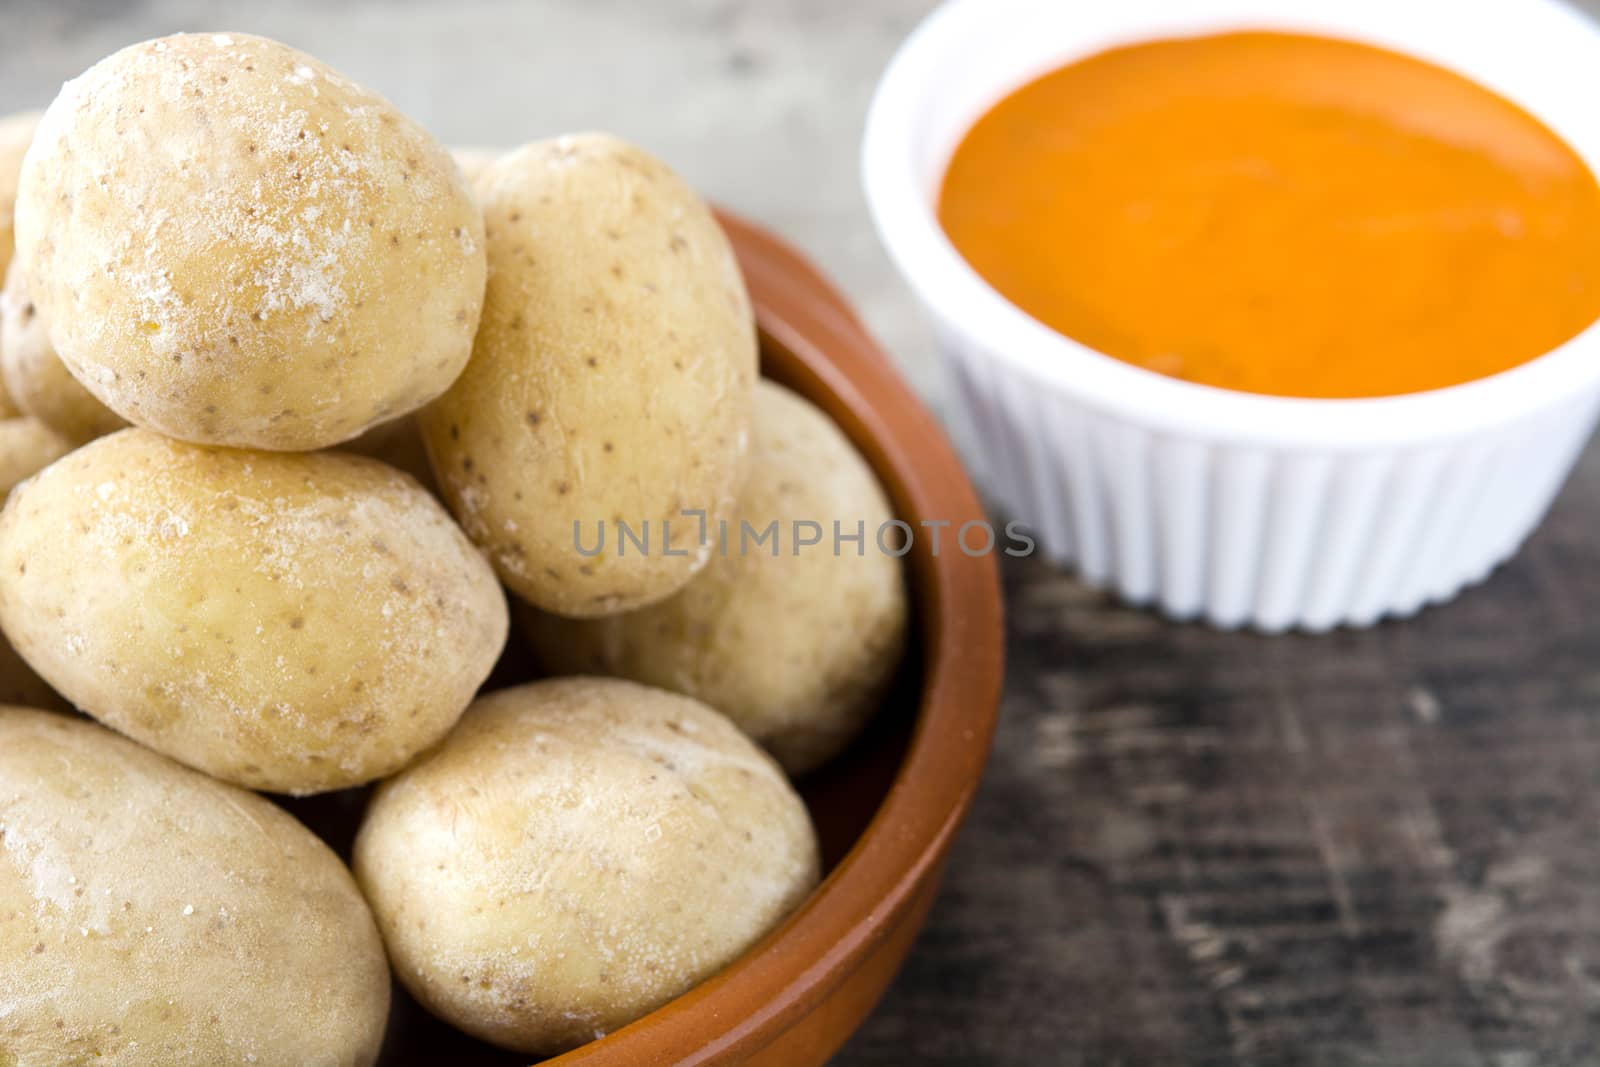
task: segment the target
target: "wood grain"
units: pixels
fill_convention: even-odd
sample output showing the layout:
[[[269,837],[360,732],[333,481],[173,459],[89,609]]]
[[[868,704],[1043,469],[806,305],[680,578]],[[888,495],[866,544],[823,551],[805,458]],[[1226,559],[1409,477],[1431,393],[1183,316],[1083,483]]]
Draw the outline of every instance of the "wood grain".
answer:
[[[1016,561],[1007,571],[1012,665],[997,752],[925,938],[877,1014],[837,1060],[840,1067],[898,1064],[1530,1067],[1600,1063],[1600,612],[1600,446],[1592,446],[1548,522],[1517,559],[1454,603],[1373,630],[1314,637],[1215,633],[1114,605],[1037,560]]]

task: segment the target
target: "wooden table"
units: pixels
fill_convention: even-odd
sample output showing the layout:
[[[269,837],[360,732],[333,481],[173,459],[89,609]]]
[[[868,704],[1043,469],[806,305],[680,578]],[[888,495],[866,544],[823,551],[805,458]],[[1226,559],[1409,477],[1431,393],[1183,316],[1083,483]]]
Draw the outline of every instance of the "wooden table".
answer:
[[[1600,511],[1600,446],[1592,447],[1549,519],[1514,561],[1452,603],[1369,631],[1282,637],[1219,633],[1118,606],[1040,561],[1013,561],[1006,573],[1011,663],[1003,719],[986,784],[958,847],[929,930],[880,1010],[837,1061],[841,1065],[1377,1065],[1385,1067],[1516,1067],[1600,1063]]]

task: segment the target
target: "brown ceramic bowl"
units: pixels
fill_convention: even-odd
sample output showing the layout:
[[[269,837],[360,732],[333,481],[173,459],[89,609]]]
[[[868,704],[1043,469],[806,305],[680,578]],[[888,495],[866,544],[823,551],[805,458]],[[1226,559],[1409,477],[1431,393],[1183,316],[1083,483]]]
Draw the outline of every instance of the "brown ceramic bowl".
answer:
[[[896,694],[863,738],[838,762],[799,784],[823,840],[827,879],[796,913],[725,971],[632,1025],[551,1061],[560,1067],[626,1067],[751,1065],[819,1067],[861,1024],[895,975],[929,912],[948,849],[978,786],[997,716],[1002,676],[1002,618],[995,560],[967,556],[947,543],[936,558],[927,538],[918,537],[908,559],[918,639]],[[950,520],[950,531],[985,514],[946,438],[835,290],[790,248],[746,222],[722,216],[748,279],[762,335],[763,372],[807,396],[834,417],[871,461],[893,497],[899,516],[916,528],[921,519]],[[471,1042],[428,1017],[401,993],[389,1035],[384,1063],[521,1064],[527,1060]]]

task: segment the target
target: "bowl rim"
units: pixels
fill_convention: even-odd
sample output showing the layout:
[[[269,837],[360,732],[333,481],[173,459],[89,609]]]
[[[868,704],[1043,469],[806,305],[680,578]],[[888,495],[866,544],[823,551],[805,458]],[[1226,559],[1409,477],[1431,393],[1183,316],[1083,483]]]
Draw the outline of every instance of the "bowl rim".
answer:
[[[907,557],[924,652],[922,683],[913,737],[888,793],[859,839],[801,907],[724,971],[626,1027],[545,1063],[545,1067],[635,1067],[642,1063],[700,1067],[741,1062],[769,1045],[844,982],[915,903],[918,892],[934,875],[977,791],[998,718],[1003,671],[1003,620],[996,559],[947,551],[934,556],[926,539],[917,539]],[[884,479],[901,518],[986,519],[982,504],[941,430],[839,295],[798,253],[770,234],[728,213],[718,212],[744,270],[763,340],[792,354],[804,396],[831,392],[844,412],[840,424]]]
[[[1491,376],[1427,392],[1371,398],[1311,399],[1244,393],[1175,379],[1114,359],[1054,331],[1006,300],[971,268],[946,236],[934,212],[934,196],[954,143],[999,96],[1054,68],[1117,44],[1233,29],[1280,29],[1349,38],[1401,51],[1458,71],[1519,103],[1561,136],[1600,174],[1600,113],[1586,117],[1575,107],[1540,106],[1528,96],[1549,98],[1557,82],[1572,99],[1600,97],[1600,24],[1558,0],[1343,0],[1336,6],[1309,0],[1129,0],[1087,8],[1041,0],[945,0],[901,45],[881,78],[870,106],[862,146],[861,175],[871,215],[892,261],[938,322],[960,342],[1017,368],[1045,387],[1094,407],[1161,430],[1226,443],[1281,445],[1335,451],[1436,442],[1515,420],[1600,380],[1600,322],[1542,356]],[[963,65],[989,38],[1015,49],[1007,77],[962,77]],[[937,146],[927,146],[929,124],[946,126]],[[1503,42],[1514,37],[1519,46],[1508,60]]]

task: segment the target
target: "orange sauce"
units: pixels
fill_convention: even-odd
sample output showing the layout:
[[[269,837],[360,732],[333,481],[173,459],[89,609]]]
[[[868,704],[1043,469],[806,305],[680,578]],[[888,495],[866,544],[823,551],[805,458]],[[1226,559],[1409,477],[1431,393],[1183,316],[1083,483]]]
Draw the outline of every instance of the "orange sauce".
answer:
[[[1423,391],[1485,377],[1545,354],[1600,319],[1600,183],[1576,152],[1531,114],[1473,82],[1420,60],[1356,43],[1308,36],[1254,32],[1147,42],[1106,52],[1045,75],[1002,100],[973,127],[952,157],[939,199],[940,222],[960,254],[1002,295],[1049,327],[1102,353],[1174,377],[1245,392],[1302,397],[1367,397]]]

